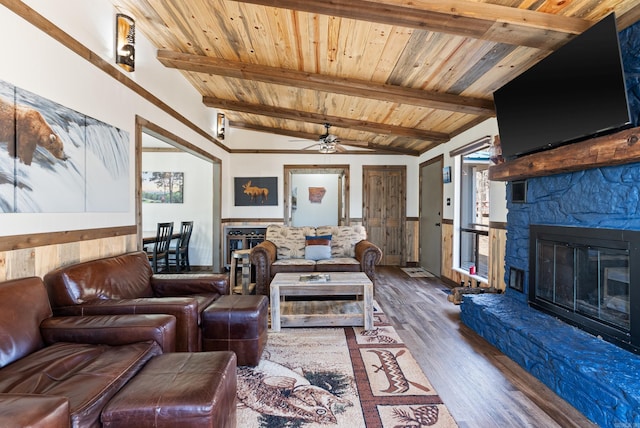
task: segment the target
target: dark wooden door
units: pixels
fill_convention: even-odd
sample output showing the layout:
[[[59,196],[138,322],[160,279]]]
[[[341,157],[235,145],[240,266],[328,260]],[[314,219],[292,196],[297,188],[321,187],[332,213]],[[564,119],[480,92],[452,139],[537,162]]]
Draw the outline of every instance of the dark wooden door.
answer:
[[[405,254],[406,190],[406,166],[363,166],[363,224],[366,228],[369,240],[379,246],[383,253],[381,264],[387,265],[404,266],[406,259]]]

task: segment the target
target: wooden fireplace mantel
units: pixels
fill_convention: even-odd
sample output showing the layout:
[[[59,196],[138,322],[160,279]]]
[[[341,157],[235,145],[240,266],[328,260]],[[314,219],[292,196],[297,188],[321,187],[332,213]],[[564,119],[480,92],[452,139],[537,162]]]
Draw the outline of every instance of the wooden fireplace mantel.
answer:
[[[635,127],[612,134],[591,139],[524,156],[501,164],[490,166],[489,171],[489,179],[493,181],[510,181],[576,171],[600,167],[636,162],[640,161],[640,127]]]

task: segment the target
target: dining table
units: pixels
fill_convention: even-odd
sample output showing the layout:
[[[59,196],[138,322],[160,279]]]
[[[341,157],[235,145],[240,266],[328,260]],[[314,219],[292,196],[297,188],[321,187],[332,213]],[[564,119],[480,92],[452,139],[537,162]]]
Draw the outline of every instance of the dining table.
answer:
[[[146,245],[155,243],[157,238],[156,236],[156,232],[143,232],[143,236],[142,240],[143,246]],[[180,238],[180,233],[178,232],[174,232],[171,236],[171,240]]]

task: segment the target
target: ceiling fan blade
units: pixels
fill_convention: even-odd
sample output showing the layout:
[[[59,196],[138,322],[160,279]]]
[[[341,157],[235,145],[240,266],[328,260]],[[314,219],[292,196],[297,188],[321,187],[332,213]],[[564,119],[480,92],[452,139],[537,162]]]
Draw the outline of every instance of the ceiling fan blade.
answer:
[[[367,148],[369,143],[364,141],[352,140],[339,140],[340,144],[356,147],[360,147]]]
[[[313,144],[309,146],[303,148],[300,150],[306,150],[320,145],[320,143],[317,143]]]

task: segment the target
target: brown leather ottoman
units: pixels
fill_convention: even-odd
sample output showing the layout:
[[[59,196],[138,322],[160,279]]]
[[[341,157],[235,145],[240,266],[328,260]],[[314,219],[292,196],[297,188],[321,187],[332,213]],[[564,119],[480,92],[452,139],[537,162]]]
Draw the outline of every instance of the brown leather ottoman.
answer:
[[[170,353],[157,356],[147,363],[140,372],[115,395],[102,412],[102,427],[133,427],[137,428],[152,427],[162,428],[187,427],[203,427],[236,428],[236,419],[237,367],[235,354],[231,352],[200,352],[196,353]]]
[[[220,297],[202,312],[202,347],[204,351],[213,351],[230,350],[236,353],[239,366],[247,365],[254,366],[258,364],[267,341],[268,321],[268,298],[263,295],[226,295]]]

